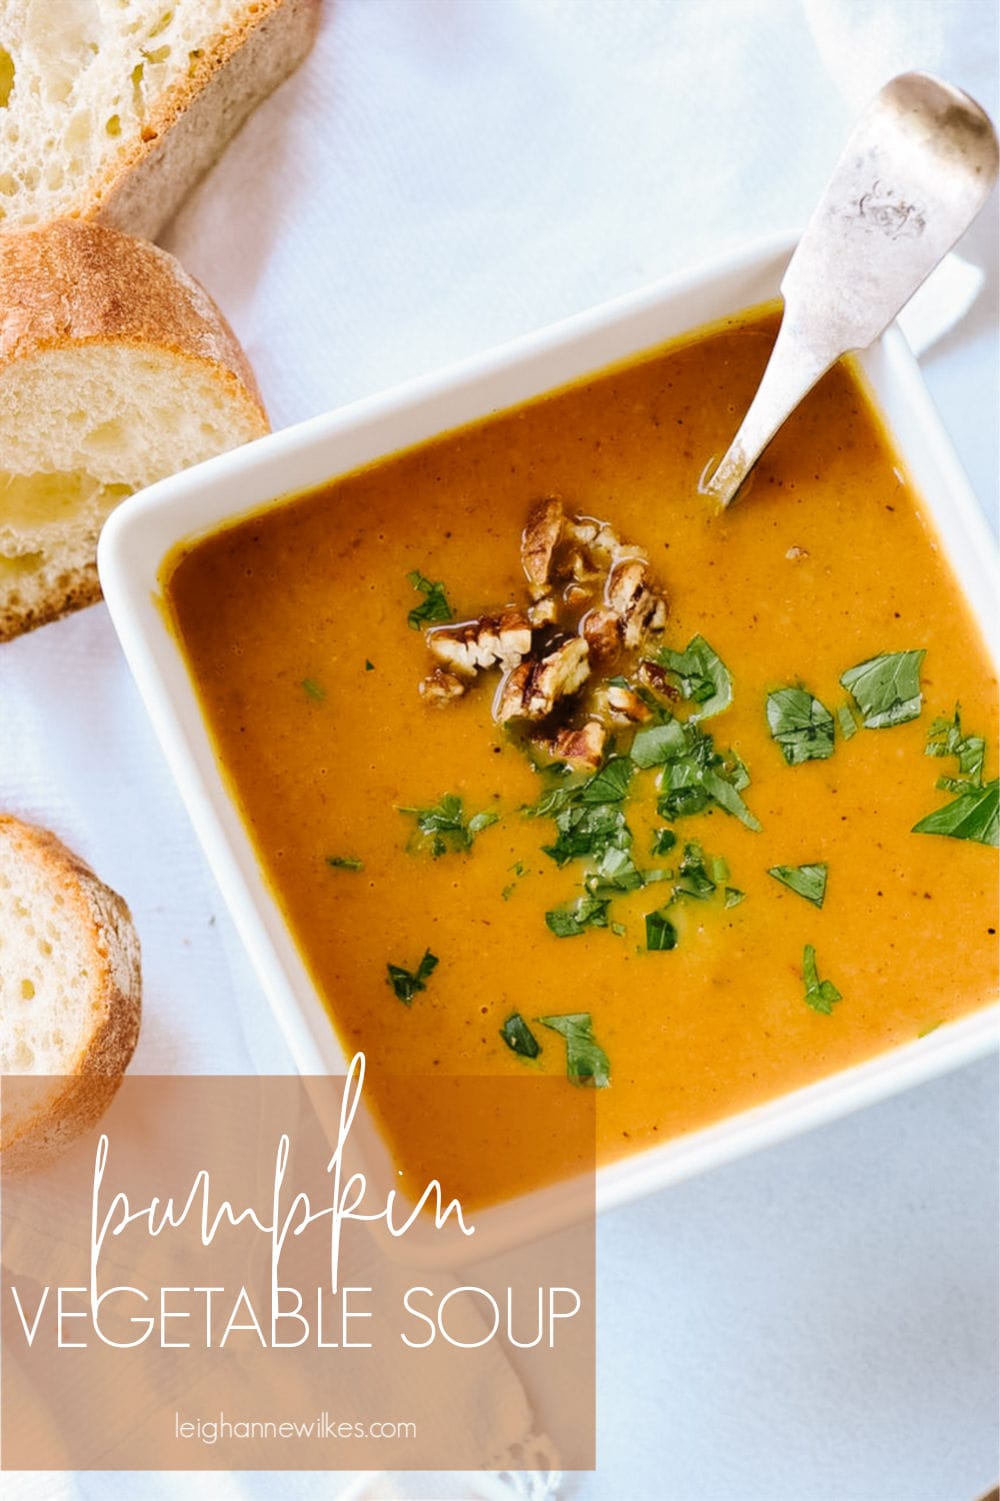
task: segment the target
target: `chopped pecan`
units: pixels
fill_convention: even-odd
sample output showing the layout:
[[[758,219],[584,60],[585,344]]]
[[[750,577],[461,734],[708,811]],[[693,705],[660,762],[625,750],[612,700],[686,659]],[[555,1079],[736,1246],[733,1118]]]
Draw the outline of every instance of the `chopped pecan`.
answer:
[[[521,555],[524,572],[532,591],[536,596],[544,591],[549,581],[554,551],[562,533],[565,518],[562,503],[557,497],[545,497],[534,502],[530,510],[522,536]]]
[[[642,659],[639,664],[636,673],[638,681],[660,697],[676,702],[680,696],[679,691],[670,680],[666,669],[659,664],[648,659]]]
[[[551,738],[537,737],[532,742],[556,760],[564,761],[588,769],[597,769],[601,764],[606,736],[606,730],[598,720],[590,720],[580,729],[565,728]]]
[[[541,659],[529,657],[513,669],[502,682],[495,705],[495,717],[501,722],[516,718],[540,720],[550,713],[557,700],[571,695],[579,689],[589,674],[588,647],[582,637],[576,636],[564,641]]]
[[[532,627],[537,628],[554,624],[558,617],[558,604],[553,594],[546,594],[530,605],[525,613]]]
[[[638,647],[647,635],[664,629],[667,617],[666,601],[651,589],[647,581],[649,566],[646,561],[637,557],[630,557],[614,565],[609,575],[606,594],[607,604],[620,619],[625,647],[631,649]]]
[[[588,645],[591,661],[595,664],[605,664],[613,660],[621,650],[622,638],[621,624],[617,614],[612,609],[600,608],[591,611],[581,620],[580,629]]]
[[[453,626],[437,627],[427,632],[427,643],[432,656],[442,665],[459,676],[472,677],[478,671],[498,664],[505,670],[514,666],[531,650],[531,625],[519,609],[508,609],[498,616],[486,615],[476,620]]]
[[[603,691],[603,700],[610,718],[618,723],[644,723],[650,719],[651,711],[635,691],[630,687],[619,683],[609,682]]]
[[[420,693],[427,703],[442,704],[462,696],[466,690],[466,683],[454,674],[437,667],[433,672],[420,682],[418,686]]]

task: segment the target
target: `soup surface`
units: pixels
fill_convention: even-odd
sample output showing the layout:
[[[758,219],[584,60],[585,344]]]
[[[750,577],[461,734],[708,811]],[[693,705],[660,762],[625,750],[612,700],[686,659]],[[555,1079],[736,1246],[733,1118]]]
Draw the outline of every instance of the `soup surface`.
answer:
[[[604,1160],[712,1122],[911,1039],[992,999],[996,982],[996,771],[990,765],[996,733],[996,680],[963,597],[855,373],[844,364],[830,373],[779,434],[738,503],[720,516],[698,491],[702,470],[723,451],[762,371],[776,329],[773,313],[747,315],[253,515],[178,552],[164,578],[167,600],[227,776],[266,873],[347,1051],[365,1050],[376,1108],[380,1075],[547,1074],[563,1077],[567,1121],[587,1088],[597,1086],[598,1151]],[[499,667],[461,676],[457,695],[438,704],[417,690],[434,666],[425,629],[529,604],[520,540],[533,502],[558,496],[565,514],[608,522],[622,557],[641,547],[668,618],[555,707],[551,722],[494,719]],[[551,725],[597,720],[602,766],[560,765]],[[386,1124],[404,1168],[428,1147],[423,1113],[394,1101]],[[608,680],[639,696],[638,720],[609,708]],[[559,622],[534,633],[535,656],[559,644]],[[544,1178],[560,1154],[550,1139],[531,1173]],[[913,827],[939,809],[938,833]]]

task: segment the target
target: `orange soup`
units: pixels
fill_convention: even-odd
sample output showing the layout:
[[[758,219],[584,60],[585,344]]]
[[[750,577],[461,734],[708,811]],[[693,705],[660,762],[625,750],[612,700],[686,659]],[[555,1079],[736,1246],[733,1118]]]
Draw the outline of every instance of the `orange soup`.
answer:
[[[996,678],[960,589],[852,366],[835,367],[782,430],[734,507],[717,515],[698,489],[705,466],[723,452],[774,342],[774,313],[746,315],[282,502],[196,542],[171,560],[164,589],[221,761],[270,883],[346,1051],[365,1050],[376,1110],[379,1075],[546,1074],[564,1078],[567,1113],[584,1091],[597,1090],[598,1156],[604,1161],[718,1120],[910,1040],[993,999],[996,983]],[[397,1105],[387,1126],[401,1163],[426,1154],[421,1113]]]

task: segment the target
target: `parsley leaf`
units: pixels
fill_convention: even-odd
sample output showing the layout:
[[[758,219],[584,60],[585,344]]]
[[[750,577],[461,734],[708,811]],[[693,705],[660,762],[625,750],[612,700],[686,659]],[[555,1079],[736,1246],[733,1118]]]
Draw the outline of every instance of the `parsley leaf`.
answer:
[[[408,622],[411,628],[418,630],[428,624],[450,621],[454,617],[442,582],[429,580],[417,570],[407,573],[407,579],[415,590],[424,594],[425,598],[420,604],[411,609],[408,615]]]
[[[578,789],[579,800],[586,804],[601,804],[622,801],[625,797],[633,773],[635,768],[628,756],[613,756]]]
[[[566,1075],[573,1083],[588,1083],[597,1088],[605,1088],[610,1086],[610,1065],[608,1057],[593,1036],[591,1015],[587,1013],[573,1013],[562,1015],[553,1015],[535,1018],[540,1024],[563,1035],[566,1043]]]
[[[678,879],[675,886],[675,897],[689,896],[699,900],[704,900],[712,896],[716,889],[716,883],[708,874],[705,863],[705,857],[700,844],[693,842],[685,845],[683,856],[679,866]]]
[[[1000,844],[1000,778],[981,786],[966,782],[964,788],[954,800],[926,816],[913,826],[912,832],[943,835],[993,846]]]
[[[849,705],[845,703],[839,706],[837,710],[837,718],[842,738],[846,741],[850,740],[857,732],[858,728],[857,722]]]
[[[727,886],[725,889],[725,899],[724,904],[726,908],[731,908],[741,903],[745,899],[746,894],[737,888]]]
[[[557,938],[568,938],[581,935],[589,928],[608,928],[609,898],[596,897],[588,894],[558,908],[545,913],[546,924]]]
[[[647,913],[645,917],[646,939],[646,948],[650,951],[669,951],[676,947],[678,940],[677,930],[670,918],[665,907]]]
[[[868,660],[846,671],[840,678],[841,684],[852,696],[861,714],[864,726],[871,729],[896,726],[918,717],[921,711],[920,669],[925,652],[921,649],[882,655]]]
[[[425,990],[427,981],[439,962],[437,957],[428,948],[420,961],[416,971],[412,972],[403,967],[391,963],[387,963],[388,980],[397,998],[407,1006],[411,1005],[414,998],[418,993]]]
[[[668,821],[702,812],[712,801],[756,832],[761,826],[738,793],[750,782],[745,765],[732,751],[723,754],[716,750],[712,737],[693,722],[672,719],[662,724],[646,727],[635,734],[630,753],[632,759],[641,769],[662,765],[657,812]]]
[[[698,706],[691,717],[703,719],[722,712],[732,701],[732,676],[719,656],[702,636],[696,635],[682,653],[664,647],[657,653],[657,660],[677,680],[683,699],[692,701]]]
[[[804,998],[807,1005],[818,1012],[828,1015],[832,1013],[833,1005],[842,999],[841,993],[830,980],[819,981],[815,948],[811,945],[805,945],[803,955],[803,975],[805,986]]]
[[[976,786],[982,786],[982,774],[985,761],[986,743],[983,737],[963,734],[960,715],[960,706],[956,705],[952,721],[939,717],[933,721],[927,737],[925,754],[932,757],[954,757],[958,759],[960,775]]]
[[[677,843],[677,834],[670,828],[658,828],[654,832],[653,854],[658,855],[667,854],[673,850]]]
[[[364,869],[363,863],[359,858],[343,856],[328,856],[326,859],[326,864],[331,867],[337,869],[342,869],[357,872]]]
[[[554,817],[558,833],[555,844],[542,847],[543,851],[561,866],[570,860],[586,856],[601,857],[611,848],[627,849],[631,845],[632,837],[621,808],[615,805],[599,804],[593,807],[573,806],[565,808]]]
[[[596,870],[587,874],[585,878],[585,886],[591,896],[600,896],[638,889],[645,884],[645,876],[636,866],[629,850],[613,846],[605,851]]]
[[[416,818],[418,835],[412,845],[413,848],[429,847],[432,857],[436,859],[448,852],[466,852],[470,850],[475,837],[485,829],[499,821],[499,815],[493,811],[485,811],[465,819],[462,797],[450,793],[442,796],[438,804],[427,808],[399,808],[399,812]]]
[[[766,709],[768,726],[772,737],[780,746],[786,762],[790,766],[801,764],[811,759],[824,759],[832,755],[834,744],[834,724],[832,716],[822,703],[802,687],[786,687],[768,694]]]
[[[797,894],[813,904],[818,908],[822,907],[825,896],[828,868],[825,862],[798,866],[777,866],[768,869],[768,874]]]
[[[500,1030],[500,1034],[507,1046],[518,1055],[531,1059],[536,1058],[541,1051],[540,1045],[521,1015],[516,1012],[509,1015]]]
[[[311,678],[306,678],[301,681],[300,686],[306,694],[313,702],[322,703],[326,697],[326,690],[315,680]]]

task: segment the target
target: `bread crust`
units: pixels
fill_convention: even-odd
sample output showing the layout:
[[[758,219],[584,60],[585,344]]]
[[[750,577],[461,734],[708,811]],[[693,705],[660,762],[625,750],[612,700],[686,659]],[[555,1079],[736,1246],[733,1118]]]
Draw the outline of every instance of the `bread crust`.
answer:
[[[172,353],[215,364],[237,399],[251,398],[266,428],[267,418],[254,373],[226,318],[203,287],[167,251],[106,226],[65,218],[37,228],[0,233],[0,378],[9,364],[47,348],[106,342],[152,345]]]
[[[256,0],[227,32],[206,49],[189,74],[164,95],[142,133],[100,176],[86,185],[77,213],[135,235],[154,240],[254,109],[299,65],[313,44],[319,23],[321,0]]]
[[[203,287],[166,251],[103,225],[77,219],[63,219],[35,228],[0,233],[0,398],[5,382],[17,381],[16,364],[47,350],[102,345],[151,348],[180,362],[194,362],[208,370],[241,421],[238,429],[258,437],[269,431],[267,415],[252,368],[225,317]],[[59,572],[55,583],[30,602],[11,604],[0,588],[0,642],[101,599],[96,563],[93,559]]]
[[[90,1010],[90,1029],[70,1071],[58,1079],[40,1079],[38,1094],[26,1111],[20,1095],[21,1118],[12,1126],[4,1119],[0,1148],[4,1174],[32,1171],[63,1151],[107,1109],[131,1060],[138,1037],[141,1012],[140,944],[127,904],[51,832],[0,813],[0,839],[16,857],[32,864],[43,876],[47,890],[60,897],[84,937],[89,950],[88,991],[79,1001]]]

